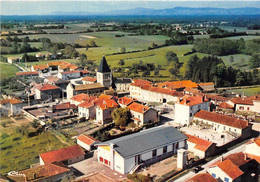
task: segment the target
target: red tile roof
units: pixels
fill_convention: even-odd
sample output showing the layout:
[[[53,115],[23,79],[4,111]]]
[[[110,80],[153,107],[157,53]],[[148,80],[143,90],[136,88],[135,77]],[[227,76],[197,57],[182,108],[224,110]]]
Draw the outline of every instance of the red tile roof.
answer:
[[[46,83],[43,84],[39,84],[34,87],[36,89],[37,89],[41,91],[50,90],[58,89],[60,88]]]
[[[256,96],[245,97],[247,98],[242,98],[238,97],[230,99],[230,101],[236,104],[252,105],[253,105],[253,101],[256,100],[260,100],[260,95],[254,95]]]
[[[11,104],[15,104],[22,103],[22,101],[18,99],[12,98],[10,99],[4,99],[0,101],[0,104],[7,104],[7,103]]]
[[[223,102],[220,104],[219,105],[220,108],[228,109],[232,109],[235,108],[231,105],[227,103]]]
[[[243,120],[237,119],[233,117],[228,116],[215,113],[206,111],[204,110],[199,110],[194,116],[194,117],[211,121],[225,125],[241,129],[245,128],[249,126],[250,126],[248,122]]]
[[[46,65],[33,65],[34,70],[43,70],[49,67]]]
[[[76,71],[71,71],[61,72],[62,75],[68,74],[79,73],[81,72],[78,70],[74,70]]]
[[[90,145],[98,141],[99,140],[97,140],[94,138],[88,135],[84,135],[82,134],[76,138],[78,139],[76,140],[79,140],[88,145]]]
[[[122,97],[120,98],[119,98],[118,102],[119,104],[126,105],[126,106],[133,102],[133,100],[127,97]]]
[[[58,66],[64,64],[71,64],[65,61],[57,61],[55,62],[48,62],[47,64],[50,66]]]
[[[38,180],[42,178],[45,178],[53,176],[60,174],[65,173],[70,171],[70,169],[64,165],[55,163],[51,164],[42,165],[37,167],[35,167],[21,171],[18,173],[25,174],[27,181],[31,181]]]
[[[182,81],[169,82],[167,81],[168,82],[157,83],[158,86],[162,88],[166,87],[167,88],[177,89],[181,88],[185,88],[189,87],[192,88],[196,88],[199,86],[194,82],[193,82],[190,80],[184,80]]]
[[[84,151],[82,149],[79,145],[75,145],[68,147],[57,150],[44,153],[40,154],[41,159],[43,160],[45,164],[56,162],[61,162],[66,160],[71,159],[85,155]]]
[[[40,73],[36,72],[17,72],[16,74],[17,76],[24,75],[38,75]]]
[[[117,103],[116,101],[115,103],[115,101],[111,99],[110,100],[106,99],[108,100],[103,100],[103,102],[97,105],[103,110],[105,110],[111,108],[115,108],[119,106]]]
[[[74,70],[80,67],[77,66],[72,64],[72,65],[68,67],[72,70]]]
[[[105,88],[102,84],[98,83],[90,83],[88,84],[89,83],[85,84],[75,85],[75,90],[77,91],[84,90],[97,89],[101,89]]]
[[[152,84],[152,82],[145,80],[139,79],[135,79],[133,82],[135,83],[131,83],[132,86],[143,87],[150,87]]]
[[[80,72],[86,74],[90,72],[87,70],[80,70]]]
[[[218,180],[216,180],[213,176],[208,173],[201,173],[199,174],[198,174],[186,181],[187,182],[218,182]]]
[[[225,160],[217,165],[217,166],[231,178],[233,179],[233,180],[237,178],[243,174],[245,173],[241,170],[240,170],[238,166],[233,163],[230,159],[226,159],[228,160]]]
[[[249,141],[248,144],[255,143],[260,147],[260,136],[256,137],[258,138],[254,138]]]
[[[53,109],[58,110],[63,110],[73,108],[74,109],[78,107],[74,104],[70,104],[70,102],[66,103],[63,103],[55,105],[53,105]]]
[[[98,97],[94,96],[90,96],[86,94],[82,93],[83,94],[79,94],[72,97],[71,100],[73,100],[79,102],[89,102],[96,99]]]
[[[84,81],[93,82],[93,83],[97,81],[97,79],[92,77],[84,77],[82,80]]]
[[[188,138],[188,140],[186,141],[196,144],[195,147],[197,149],[205,152],[213,143],[203,139],[187,134],[185,134]]]
[[[105,100],[108,99],[112,99],[114,97],[110,95],[101,94],[99,97],[99,99]]]
[[[129,109],[133,111],[141,113],[144,113],[151,108],[147,107],[149,106],[144,106],[144,105],[133,102],[133,103],[126,107]]]
[[[193,96],[185,95],[180,102],[180,104],[191,106],[203,103],[208,102],[208,98],[207,100],[204,96]]]
[[[247,153],[246,155],[251,159],[253,159],[257,161],[259,164],[260,162],[260,156],[255,155]]]
[[[200,90],[195,89],[188,87],[183,90],[185,91],[196,95],[200,93]]]

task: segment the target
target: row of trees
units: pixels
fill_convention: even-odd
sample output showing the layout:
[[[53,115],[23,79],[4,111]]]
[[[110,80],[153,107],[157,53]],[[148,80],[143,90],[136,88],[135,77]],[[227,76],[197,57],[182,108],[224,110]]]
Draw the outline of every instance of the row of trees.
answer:
[[[204,57],[201,59],[195,55],[190,58],[188,64],[187,63],[186,76],[185,74],[186,79],[189,79],[195,82],[213,82],[215,83],[217,87],[221,87],[238,86],[249,85],[260,84],[260,72],[256,69],[251,70],[253,71],[242,71],[234,69],[231,67],[226,67],[224,63],[220,58],[213,56]]]
[[[220,56],[221,56],[240,53],[252,55],[255,53],[260,52],[260,40],[258,39],[250,40],[246,41],[242,38],[238,40],[217,39],[196,39],[194,42],[194,49],[199,52],[215,55]]]

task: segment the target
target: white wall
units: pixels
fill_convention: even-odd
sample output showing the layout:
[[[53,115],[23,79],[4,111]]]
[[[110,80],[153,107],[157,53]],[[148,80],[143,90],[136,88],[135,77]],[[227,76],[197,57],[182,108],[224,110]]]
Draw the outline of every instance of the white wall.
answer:
[[[229,182],[232,182],[232,179],[218,167],[216,166],[209,168],[208,172],[209,172],[210,175],[212,175],[212,173],[216,174],[216,179],[218,179],[218,178],[222,180],[223,182],[225,178],[225,177],[229,179]]]
[[[260,147],[255,143],[250,143],[252,144],[248,144],[246,145],[246,149],[245,153],[252,154],[253,155],[260,156],[259,150],[260,152]]]
[[[81,146],[83,148],[89,151],[91,150],[91,146],[87,145],[87,144],[77,139],[77,144]]]

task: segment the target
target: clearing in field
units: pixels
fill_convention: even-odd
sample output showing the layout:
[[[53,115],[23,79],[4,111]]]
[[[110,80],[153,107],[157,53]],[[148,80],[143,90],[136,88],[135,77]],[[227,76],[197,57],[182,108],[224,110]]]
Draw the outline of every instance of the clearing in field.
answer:
[[[249,60],[251,57],[252,56],[241,54],[233,54],[235,55],[221,56],[221,57],[224,62],[226,66],[230,66],[236,69],[240,69],[240,70],[244,71],[249,69]],[[232,58],[233,56],[233,60]]]
[[[19,68],[14,65],[8,63],[4,63],[0,62],[0,80],[2,80],[6,78],[10,78],[15,76],[16,72],[20,71],[19,70]]]
[[[260,94],[260,87],[256,87],[254,88],[250,88],[236,89],[228,90],[226,91],[231,93],[232,92],[240,94],[244,94],[246,96],[251,96]]]

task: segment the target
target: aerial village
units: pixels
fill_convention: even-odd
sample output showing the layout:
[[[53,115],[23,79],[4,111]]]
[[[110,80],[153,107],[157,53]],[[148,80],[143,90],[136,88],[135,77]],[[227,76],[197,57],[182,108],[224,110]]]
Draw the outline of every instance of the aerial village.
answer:
[[[254,120],[257,115],[250,116],[239,114],[245,112],[260,113],[260,95],[247,97],[243,95],[232,94],[228,97],[215,93],[215,86],[213,82],[205,83],[195,83],[190,80],[158,82],[154,83],[148,80],[125,78],[113,78],[113,72],[108,65],[104,56],[95,72],[88,71],[88,67],[81,67],[65,61],[48,62],[44,65],[32,65],[30,71],[17,72],[15,75],[29,79],[41,77],[44,81],[40,83],[32,82],[27,86],[25,91],[29,98],[26,102],[19,98],[6,95],[5,99],[1,100],[1,110],[11,116],[21,115],[30,121],[36,123],[41,130],[46,131],[58,128],[78,129],[77,135],[72,137],[74,144],[57,150],[51,150],[44,153],[39,153],[39,161],[27,169],[19,171],[14,170],[1,177],[3,181],[73,181],[83,182],[88,181],[129,181],[139,175],[145,176],[144,181],[181,181],[195,182],[208,181],[212,182],[217,181],[229,182],[236,181],[252,181],[258,178],[260,157],[260,138],[257,130],[254,126]],[[86,123],[85,128],[73,128],[73,123]]]

